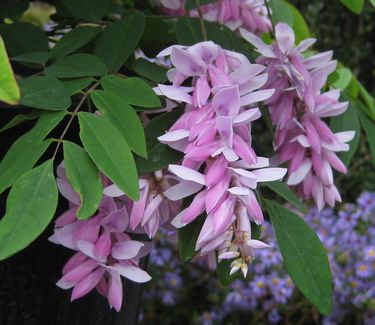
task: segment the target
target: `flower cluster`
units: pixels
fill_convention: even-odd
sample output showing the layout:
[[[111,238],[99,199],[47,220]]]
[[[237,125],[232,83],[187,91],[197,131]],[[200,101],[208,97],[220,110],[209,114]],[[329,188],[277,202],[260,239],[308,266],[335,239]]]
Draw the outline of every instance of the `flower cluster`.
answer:
[[[317,233],[327,250],[333,274],[334,285],[333,312],[322,319],[322,324],[327,325],[343,324],[348,319],[354,320],[358,323],[369,325],[375,322],[375,221],[375,193],[364,192],[358,199],[356,204],[343,204],[337,213],[331,209],[326,208],[319,212],[316,208],[311,208],[304,218]],[[251,320],[256,319],[260,322],[284,323],[289,315],[294,314],[294,318],[288,321],[300,320],[303,315],[311,315],[306,319],[311,320],[313,313],[311,305],[301,299],[292,282],[282,266],[282,259],[270,223],[265,221],[262,228],[263,236],[272,248],[259,251],[259,256],[250,267],[250,276],[248,280],[236,280],[226,289],[219,285],[215,276],[210,276],[200,291],[206,293],[195,305],[204,307],[200,311],[199,323],[207,325],[233,322],[242,313],[247,313],[246,319]],[[177,278],[184,270],[184,265],[179,260],[172,245],[162,238],[158,246],[151,255],[152,273],[155,277],[163,277],[171,271]],[[175,313],[185,308],[184,302],[190,293],[179,279],[173,287],[155,283],[147,293],[146,302],[157,298],[165,307],[172,305]],[[199,285],[201,278],[208,274],[206,269],[189,269],[188,283],[194,288],[195,283]],[[144,308],[144,317],[152,313],[149,308],[156,306],[148,302]],[[174,297],[165,304],[163,297]]]
[[[332,61],[332,51],[324,52],[305,58],[303,54],[314,43],[316,39],[306,39],[295,47],[295,36],[293,31],[286,23],[279,23],[275,30],[275,42],[270,45],[266,44],[257,36],[243,29],[241,33],[244,38],[252,44],[261,55],[256,61],[267,66],[266,70],[271,77],[264,87],[269,88],[275,88],[275,93],[266,101],[273,123],[276,127],[275,142],[275,148],[280,162],[288,162],[288,185],[296,186],[301,197],[313,199],[319,210],[327,204],[333,207],[336,201],[341,202],[340,194],[334,184],[332,168],[341,173],[346,173],[346,167],[335,153],[349,150],[348,142],[354,137],[354,131],[349,131],[333,133],[323,119],[329,117],[340,115],[347,109],[348,102],[339,102],[340,91],[336,89],[322,92],[328,76],[336,68],[336,61]]]
[[[151,248],[151,242],[131,240],[132,233],[147,234],[150,239],[155,235],[160,225],[168,226],[171,217],[175,215],[179,208],[178,203],[170,202],[164,199],[161,193],[169,187],[170,179],[160,171],[152,175],[147,175],[139,180],[141,195],[140,200],[136,202],[132,201],[104,176],[102,178],[103,188],[103,197],[96,214],[87,220],[77,220],[77,210],[80,205],[80,198],[73,190],[66,178],[64,167],[60,165],[57,170],[58,176],[57,181],[60,192],[69,202],[70,208],[56,220],[54,234],[50,237],[51,241],[76,251],[63,268],[63,275],[57,284],[60,288],[67,289],[74,288],[71,297],[72,301],[82,297],[95,288],[104,296],[106,296],[111,306],[119,311],[121,307],[123,293],[120,275],[138,283],[149,281],[151,277],[139,267],[140,258],[148,254]]]
[[[266,8],[263,0],[220,0],[206,5],[202,5],[200,9],[205,20],[212,22],[216,22],[226,26],[232,30],[237,31],[242,28],[257,34],[261,34],[269,31],[273,28],[271,22],[268,17]],[[158,2],[159,6],[164,13],[168,15],[177,17],[185,14],[184,6],[186,1],[184,0],[159,0]],[[191,10],[187,13],[193,17],[199,16],[198,10]]]
[[[263,72],[265,67],[258,64],[251,64],[245,56],[234,52],[228,51],[209,41],[196,44],[190,47],[180,46],[173,46],[163,51],[159,56],[169,56],[173,67],[167,74],[172,85],[159,85],[156,91],[172,100],[186,104],[184,112],[167,133],[158,138],[161,142],[184,153],[181,165],[169,165],[169,171],[177,176],[180,182],[163,193],[171,201],[177,201],[195,195],[188,208],[181,211],[172,222],[177,227],[181,227],[193,221],[204,212],[206,217],[195,247],[212,267],[216,267],[216,251],[220,259],[233,259],[231,273],[241,269],[246,277],[248,263],[253,259],[254,249],[268,246],[259,241],[251,239],[251,221],[259,224],[263,222],[263,214],[256,197],[255,190],[258,182],[278,180],[284,176],[286,170],[282,168],[267,168],[269,163],[267,158],[257,156],[251,145],[251,122],[260,117],[259,109],[252,106],[270,97],[273,93],[273,89],[257,90],[267,82],[267,74]],[[192,85],[182,87],[183,83]]]

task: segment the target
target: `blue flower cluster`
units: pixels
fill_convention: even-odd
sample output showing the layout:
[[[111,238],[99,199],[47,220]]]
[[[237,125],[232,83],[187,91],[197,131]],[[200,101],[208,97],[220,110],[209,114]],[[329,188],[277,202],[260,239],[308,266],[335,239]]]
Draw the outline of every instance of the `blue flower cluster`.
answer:
[[[306,221],[316,232],[327,249],[334,280],[334,307],[331,315],[321,318],[314,308],[302,297],[283,268],[281,256],[270,224],[266,221],[262,230],[262,238],[272,248],[257,251],[257,255],[249,270],[249,280],[237,279],[226,288],[220,285],[215,274],[198,265],[192,269],[180,262],[175,248],[167,241],[165,236],[161,236],[158,247],[151,252],[150,273],[160,281],[154,281],[154,285],[146,289],[145,296],[147,308],[144,312],[144,318],[155,300],[165,307],[185,308],[188,299],[200,299],[196,312],[189,315],[191,322],[206,325],[228,323],[244,313],[250,315],[247,323],[255,324],[267,322],[275,324],[294,323],[297,318],[300,325],[314,321],[325,325],[338,324],[375,324],[375,193],[364,192],[358,199],[356,204],[343,204],[338,211],[327,209],[320,212],[314,208],[304,217]],[[187,289],[198,284],[202,294],[197,297],[188,297],[193,293]],[[233,323],[242,324],[241,320]]]

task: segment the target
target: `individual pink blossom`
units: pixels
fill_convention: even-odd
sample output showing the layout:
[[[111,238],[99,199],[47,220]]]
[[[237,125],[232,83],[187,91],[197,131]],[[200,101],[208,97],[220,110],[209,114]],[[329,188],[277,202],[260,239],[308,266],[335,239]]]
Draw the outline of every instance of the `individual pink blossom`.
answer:
[[[187,225],[204,212],[206,217],[196,244],[196,249],[200,255],[205,257],[211,266],[216,266],[216,251],[225,252],[236,247],[241,260],[241,269],[245,275],[245,269],[253,257],[253,249],[267,246],[251,240],[250,221],[260,224],[263,220],[263,214],[256,196],[257,183],[281,179],[287,171],[281,168],[267,168],[269,164],[268,159],[257,156],[251,145],[251,123],[260,117],[259,109],[255,107],[256,103],[268,99],[273,93],[273,89],[258,90],[267,82],[267,74],[263,74],[264,66],[257,64],[251,64],[245,56],[234,52],[224,50],[212,42],[201,42],[190,47],[173,46],[161,52],[158,56],[169,56],[173,66],[167,75],[172,85],[158,85],[156,92],[176,102],[185,103],[185,111],[165,135],[159,137],[160,141],[185,154],[181,165],[169,165],[169,171],[176,176],[177,183],[164,192],[164,196],[174,202],[194,195],[192,202],[174,218],[172,224],[178,228]],[[246,244],[234,246],[240,236],[246,239]],[[245,227],[244,223],[241,219],[246,219],[249,225]],[[182,86],[188,79],[190,84]]]
[[[334,207],[335,201],[341,201],[340,195],[334,184],[332,168],[341,173],[346,173],[346,167],[335,153],[349,150],[348,142],[355,136],[353,131],[333,133],[323,119],[327,117],[341,115],[347,108],[348,102],[339,102],[340,91],[335,89],[322,93],[322,88],[326,83],[328,75],[336,69],[336,61],[332,61],[332,51],[320,53],[305,58],[303,54],[316,40],[308,38],[295,47],[295,37],[292,29],[286,23],[280,23],[276,26],[275,33],[276,41],[272,44],[265,44],[258,36],[245,30],[241,30],[242,36],[252,44],[260,54],[257,63],[266,65],[268,74],[272,76],[263,87],[275,87],[275,92],[266,102],[273,123],[276,127],[275,140],[275,149],[280,162],[287,162],[289,177],[287,183],[292,186],[296,186],[298,191],[302,198],[312,198],[320,210],[327,204]]]
[[[272,30],[272,25],[267,13],[267,10],[263,0],[220,0],[209,4],[201,5],[201,9],[204,19],[210,22],[215,22],[226,26],[232,30],[237,31],[241,28],[245,29],[257,34],[262,34]],[[186,13],[184,8],[186,1],[184,0],[159,0],[158,3],[160,9],[167,15],[177,17],[183,16]],[[192,17],[198,17],[199,15],[198,10],[189,10],[188,15]]]

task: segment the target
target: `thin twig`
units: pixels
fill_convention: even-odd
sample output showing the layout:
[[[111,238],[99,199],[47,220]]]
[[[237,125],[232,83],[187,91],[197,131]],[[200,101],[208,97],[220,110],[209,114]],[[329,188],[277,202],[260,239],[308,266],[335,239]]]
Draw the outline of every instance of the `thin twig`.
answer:
[[[200,0],[196,0],[196,3],[199,16],[200,23],[202,35],[204,40],[205,41],[209,40],[208,39],[207,31],[205,25],[205,21],[203,15],[202,9],[200,4]]]
[[[57,141],[57,144],[52,158],[53,160],[55,159],[58,152],[59,147],[62,142],[75,117],[82,106],[92,91],[96,89],[99,86],[100,82],[98,81],[91,87],[86,91],[84,95],[79,102],[74,110],[71,114],[71,116],[68,122],[61,135]]]
[[[273,35],[275,32],[275,26],[274,21],[273,21],[271,12],[268,2],[268,0],[264,0],[265,5],[266,7],[267,13],[272,25],[272,27]]]

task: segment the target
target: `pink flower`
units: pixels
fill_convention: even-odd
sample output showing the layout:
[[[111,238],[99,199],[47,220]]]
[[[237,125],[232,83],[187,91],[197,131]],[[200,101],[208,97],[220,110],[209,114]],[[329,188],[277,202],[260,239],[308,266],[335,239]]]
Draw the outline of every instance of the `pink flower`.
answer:
[[[170,219],[177,214],[179,207],[179,202],[168,202],[161,193],[171,185],[177,182],[173,179],[164,174],[160,171],[143,177],[140,181],[141,199],[135,203],[127,197],[113,184],[103,176],[103,198],[96,215],[86,220],[77,220],[76,212],[80,202],[78,195],[73,190],[66,178],[63,163],[57,170],[58,177],[57,181],[60,192],[69,201],[70,209],[64,213],[56,220],[54,234],[50,237],[51,241],[76,251],[63,268],[63,275],[56,285],[66,290],[72,288],[72,300],[76,300],[96,288],[102,295],[106,296],[111,306],[119,312],[122,302],[122,287],[121,276],[136,282],[146,282],[152,278],[139,267],[139,259],[149,253],[151,245],[138,241],[132,240],[129,234],[135,232],[148,234],[150,238],[154,236],[160,225],[164,224],[168,227]]]
[[[196,249],[201,256],[207,256],[212,266],[216,265],[215,251],[225,251],[226,244],[237,241],[237,236],[246,236],[251,241],[251,233],[249,229],[237,232],[241,217],[257,223],[263,222],[263,215],[254,191],[258,182],[278,180],[285,176],[286,170],[281,168],[268,168],[268,159],[257,156],[251,145],[251,123],[260,117],[259,109],[255,107],[256,103],[266,100],[274,93],[273,89],[258,90],[267,82],[267,74],[263,74],[264,66],[250,63],[243,55],[224,50],[212,42],[202,42],[190,47],[173,46],[161,52],[160,56],[170,56],[173,67],[167,74],[172,85],[159,85],[156,92],[176,101],[185,103],[185,112],[166,134],[159,137],[160,141],[185,154],[181,165],[169,165],[169,171],[174,175],[177,183],[166,190],[163,195],[173,202],[195,195],[191,204],[177,215],[171,223],[176,227],[182,227],[191,222],[204,212],[206,218],[196,244]],[[245,266],[252,260],[253,251],[244,244],[237,247]],[[179,86],[184,82],[191,77],[191,86]]]
[[[260,34],[271,31],[272,27],[271,22],[268,17],[266,8],[263,0],[220,0],[209,4],[200,6],[205,20],[222,24],[234,31],[238,31],[241,28]],[[186,13],[184,8],[186,1],[184,0],[157,0],[159,7],[166,15],[177,17],[182,16]],[[188,15],[192,17],[198,17],[198,10],[188,10]]]
[[[288,184],[297,187],[298,192],[302,198],[312,198],[319,210],[327,204],[334,207],[335,201],[341,201],[340,195],[334,184],[332,168],[342,173],[346,173],[346,168],[335,153],[350,150],[347,144],[354,136],[353,130],[334,134],[322,118],[340,115],[347,109],[348,103],[339,101],[340,90],[331,90],[325,93],[321,93],[321,88],[325,85],[328,75],[336,68],[336,61],[331,61],[332,51],[316,54],[305,59],[303,53],[316,41],[312,39],[306,39],[297,46],[294,45],[295,37],[292,29],[286,23],[279,23],[276,27],[275,33],[276,41],[270,45],[265,43],[255,35],[245,30],[241,30],[242,36],[255,46],[256,50],[262,55],[256,61],[267,66],[266,71],[272,76],[264,86],[276,88],[274,94],[266,102],[270,112],[272,121],[276,127],[275,140],[275,149],[280,162],[288,162]]]

